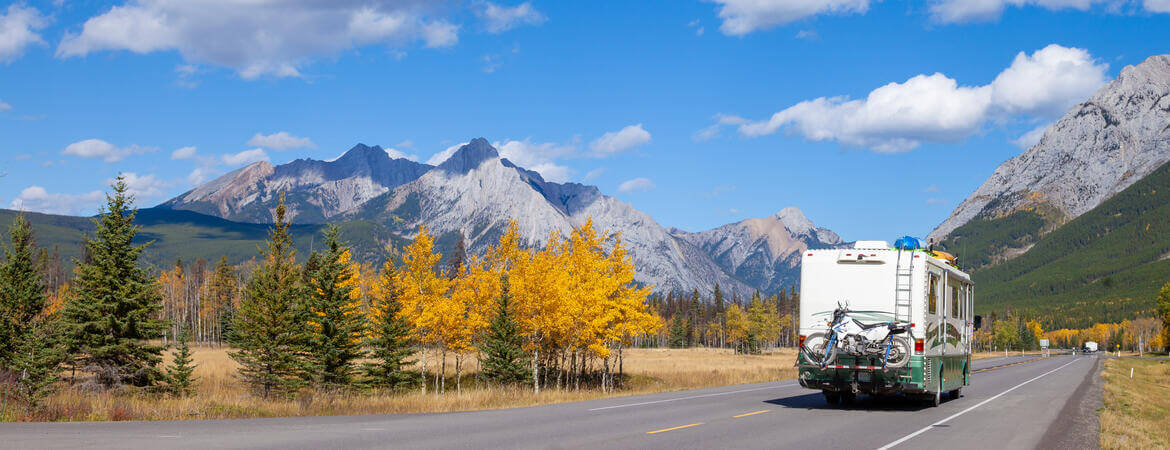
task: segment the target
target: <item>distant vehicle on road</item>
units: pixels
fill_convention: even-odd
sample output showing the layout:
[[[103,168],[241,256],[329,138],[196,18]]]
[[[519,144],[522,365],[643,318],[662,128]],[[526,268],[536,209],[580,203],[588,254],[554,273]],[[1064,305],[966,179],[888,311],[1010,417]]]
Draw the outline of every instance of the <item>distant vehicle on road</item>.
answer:
[[[1092,353],[1098,351],[1098,343],[1093,341],[1088,341],[1084,343],[1082,351],[1086,353]]]
[[[860,392],[871,395],[902,394],[920,397],[937,407],[944,392],[957,399],[963,386],[969,386],[973,324],[973,283],[969,275],[954,266],[955,256],[928,250],[915,238],[902,238],[891,248],[886,241],[859,241],[850,249],[808,250],[802,256],[799,332],[802,349],[797,361],[800,386],[822,391],[828,403],[852,402]],[[874,345],[860,329],[871,329],[875,326],[902,329],[892,339],[904,341],[907,345]],[[909,350],[908,362],[894,365],[899,347]],[[853,325],[841,326],[845,321],[838,318],[844,306]],[[846,328],[855,331],[853,338],[837,338]]]

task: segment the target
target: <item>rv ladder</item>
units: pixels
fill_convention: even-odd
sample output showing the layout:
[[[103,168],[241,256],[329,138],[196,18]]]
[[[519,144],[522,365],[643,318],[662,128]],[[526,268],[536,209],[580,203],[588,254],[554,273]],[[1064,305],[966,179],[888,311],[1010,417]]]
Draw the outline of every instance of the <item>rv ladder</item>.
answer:
[[[894,318],[895,322],[910,322],[912,313],[912,280],[914,261],[913,251],[907,251],[899,248],[896,272],[895,297],[895,305]]]

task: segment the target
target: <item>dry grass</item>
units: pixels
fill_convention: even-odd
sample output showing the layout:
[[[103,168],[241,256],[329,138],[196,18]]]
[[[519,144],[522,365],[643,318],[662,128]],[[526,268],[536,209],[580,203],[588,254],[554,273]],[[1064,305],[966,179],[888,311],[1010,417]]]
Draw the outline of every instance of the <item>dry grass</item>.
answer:
[[[1106,360],[1103,376],[1105,381],[1104,403],[1105,407],[1100,413],[1100,447],[1105,448],[1170,448],[1170,429],[1166,426],[1170,411],[1170,360],[1149,360],[1124,358]],[[1133,378],[1129,377],[1132,368]]]
[[[2,420],[41,421],[169,420],[360,414],[443,412],[506,408],[677,390],[777,380],[795,377],[795,350],[783,350],[763,355],[737,355],[728,350],[710,349],[633,349],[624,351],[624,369],[630,380],[625,388],[608,394],[597,390],[542,389],[541,395],[534,395],[530,389],[474,386],[475,357],[465,357],[463,392],[455,392],[453,378],[447,378],[447,393],[437,396],[432,389],[426,396],[417,391],[403,392],[348,393],[328,394],[306,390],[291,400],[263,399],[252,395],[240,384],[235,375],[237,364],[228,357],[225,349],[193,348],[193,356],[197,365],[197,393],[188,399],[141,393],[84,393],[65,388],[50,398],[36,411],[25,411],[10,406]],[[454,377],[454,355],[448,355],[448,375]],[[428,369],[436,370],[433,359]]]

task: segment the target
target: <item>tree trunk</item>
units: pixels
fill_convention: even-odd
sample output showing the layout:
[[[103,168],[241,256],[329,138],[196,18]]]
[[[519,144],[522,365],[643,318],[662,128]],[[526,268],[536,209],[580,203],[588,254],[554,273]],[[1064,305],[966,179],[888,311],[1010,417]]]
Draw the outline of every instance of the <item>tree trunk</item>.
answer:
[[[539,372],[539,350],[534,348],[532,361],[533,369],[533,380],[534,394],[538,395],[540,393]]]
[[[445,393],[445,380],[446,358],[446,349],[443,349],[441,355],[441,366],[438,383],[439,384],[438,393]]]
[[[426,351],[425,347],[421,347],[421,363],[422,367],[420,371],[421,385],[421,393],[426,396],[427,387],[426,370],[427,366]]]
[[[624,383],[624,370],[623,362],[624,364],[623,353],[623,347],[619,345],[618,352],[618,381],[619,387],[624,387],[619,385]]]
[[[458,353],[456,356],[456,380],[457,394],[461,394],[461,369],[462,353]]]

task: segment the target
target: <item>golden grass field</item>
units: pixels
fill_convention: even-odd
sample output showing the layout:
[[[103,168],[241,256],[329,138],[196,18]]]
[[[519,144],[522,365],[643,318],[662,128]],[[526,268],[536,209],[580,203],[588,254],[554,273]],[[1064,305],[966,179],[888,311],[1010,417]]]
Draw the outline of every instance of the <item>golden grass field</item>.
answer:
[[[340,393],[334,394],[306,391],[289,400],[264,399],[250,394],[236,378],[237,365],[222,348],[192,348],[198,379],[196,394],[185,399],[156,394],[81,393],[64,386],[37,411],[29,412],[9,406],[4,421],[77,421],[213,419],[296,416],[443,412],[506,408],[640,394],[795,378],[795,349],[784,349],[761,355],[738,355],[727,349],[629,349],[624,351],[624,369],[630,380],[625,388],[607,394],[595,389],[543,389],[539,395],[533,395],[531,388],[474,386],[475,358],[466,356],[462,392],[456,392],[454,384],[454,356],[448,355],[447,392],[438,396],[432,389],[425,395],[415,389],[409,392]],[[436,369],[432,360],[429,369]]]
[[[1170,378],[1170,359],[1142,359],[1124,358],[1106,360],[1103,375],[1105,383],[1104,402],[1105,408],[1099,413],[1100,427],[1100,447],[1105,448],[1127,449],[1136,448],[1170,448]],[[1132,367],[1133,377],[1129,378]]]

